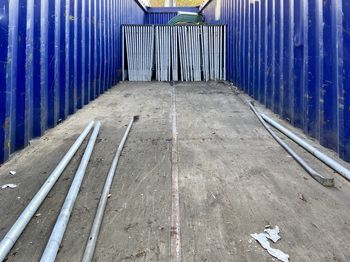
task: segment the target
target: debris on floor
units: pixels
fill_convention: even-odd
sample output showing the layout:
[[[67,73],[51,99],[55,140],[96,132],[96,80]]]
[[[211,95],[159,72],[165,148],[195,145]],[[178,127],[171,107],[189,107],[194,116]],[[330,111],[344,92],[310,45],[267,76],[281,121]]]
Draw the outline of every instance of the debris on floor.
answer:
[[[301,193],[298,194],[299,199],[305,202],[307,202],[307,201],[303,194]]]
[[[13,184],[6,184],[2,186],[1,185],[1,189],[11,188],[12,189],[17,187],[17,185]]]
[[[16,173],[16,171],[11,171],[9,172],[11,175],[15,175]]]
[[[257,241],[258,241],[261,246],[268,251],[269,254],[283,262],[288,262],[289,260],[289,255],[281,251],[282,250],[272,248],[270,244],[269,239],[273,241],[275,243],[282,237],[278,236],[280,231],[278,226],[277,225],[274,229],[268,228],[263,231],[266,233],[261,233],[257,234],[257,233],[250,235]]]

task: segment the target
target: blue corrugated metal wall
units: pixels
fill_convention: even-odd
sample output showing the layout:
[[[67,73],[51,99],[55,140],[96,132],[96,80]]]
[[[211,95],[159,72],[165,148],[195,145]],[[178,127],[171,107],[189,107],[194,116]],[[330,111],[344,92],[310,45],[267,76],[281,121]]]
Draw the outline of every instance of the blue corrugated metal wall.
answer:
[[[143,24],[145,12],[136,1],[126,0],[37,0],[0,0],[0,164],[8,159],[11,153],[26,146],[31,138],[42,135],[45,130],[52,127],[111,87],[121,78],[121,24],[128,23],[138,23]]]
[[[145,17],[145,24],[149,24],[149,25],[153,24],[162,25],[166,25],[173,17],[177,16],[177,12],[169,12],[165,13],[147,13]]]
[[[316,0],[312,1],[298,0],[213,0],[203,10],[206,20],[213,23],[226,23],[228,27],[227,47],[227,78],[253,97],[311,136],[317,138],[321,144],[338,152],[341,158],[350,162],[350,0]]]
[[[199,12],[199,8],[195,7],[166,7],[164,8],[148,8],[145,17],[145,24],[155,24],[159,25],[166,24],[174,17],[177,16],[177,15],[179,11],[186,12]]]
[[[121,78],[121,24],[166,23],[179,10],[149,9],[147,15],[137,2],[130,0],[26,0],[0,0],[0,163],[6,160],[11,153],[26,146],[31,138],[42,135],[47,128],[53,127],[59,122],[116,83]],[[337,151],[343,159],[350,161],[350,1],[317,0],[313,1],[291,0],[213,0],[202,10],[207,22],[227,24],[227,78],[256,99],[310,135],[320,140],[321,144]]]

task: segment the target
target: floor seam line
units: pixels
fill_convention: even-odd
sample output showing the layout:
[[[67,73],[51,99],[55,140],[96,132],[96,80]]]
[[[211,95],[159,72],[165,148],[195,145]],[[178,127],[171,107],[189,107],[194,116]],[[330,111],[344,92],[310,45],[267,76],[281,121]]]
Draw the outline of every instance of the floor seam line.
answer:
[[[176,101],[176,90],[174,85],[172,91],[172,141],[171,164],[171,217],[170,240],[170,244],[171,262],[181,262],[181,248],[180,225],[180,218],[179,195],[179,180],[178,157],[178,141],[177,124]]]

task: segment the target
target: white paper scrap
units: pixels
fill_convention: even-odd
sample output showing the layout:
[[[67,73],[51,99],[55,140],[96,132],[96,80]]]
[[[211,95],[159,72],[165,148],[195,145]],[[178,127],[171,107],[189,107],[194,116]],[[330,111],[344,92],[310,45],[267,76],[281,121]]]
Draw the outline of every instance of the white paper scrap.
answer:
[[[280,231],[278,226],[277,225],[274,229],[268,228],[263,231],[266,232],[266,237],[270,239],[275,243],[280,239],[282,238],[279,235]]]
[[[273,229],[266,229],[263,231],[267,233],[251,234],[251,235],[254,239],[258,241],[263,248],[267,250],[269,254],[283,262],[289,262],[289,255],[281,251],[282,250],[272,248],[268,239],[272,240],[275,244],[281,237],[279,235],[279,227],[277,226]]]

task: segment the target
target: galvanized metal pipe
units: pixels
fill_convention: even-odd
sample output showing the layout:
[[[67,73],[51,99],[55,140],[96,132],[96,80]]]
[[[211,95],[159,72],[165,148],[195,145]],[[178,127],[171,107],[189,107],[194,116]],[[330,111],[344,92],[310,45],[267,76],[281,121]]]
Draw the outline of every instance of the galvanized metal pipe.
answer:
[[[214,71],[213,56],[213,39],[212,26],[208,26],[208,32],[209,32],[208,36],[208,40],[209,46],[208,45],[209,51],[209,66],[210,80],[214,80],[214,74],[213,69]]]
[[[0,261],[3,261],[26,227],[29,222],[44,200],[73,157],[94,125],[94,123],[92,120],[87,126],[69,150],[45,182],[40,189],[35,195],[16,221],[0,243]]]
[[[195,41],[196,43],[196,52],[197,70],[197,81],[201,81],[202,80],[201,61],[201,55],[202,49],[201,51],[200,34],[200,27],[198,26],[195,27],[196,35]]]
[[[181,81],[221,80],[225,79],[226,71],[226,27],[221,25],[207,26],[194,26],[190,25],[186,26],[176,26],[158,25],[154,26],[136,25],[124,26],[126,45],[124,51],[128,62],[129,76],[130,81],[152,81],[153,66],[155,65],[156,76],[156,80],[161,81],[178,81],[180,76]],[[145,46],[152,47],[144,49]]]
[[[78,169],[76,173],[62,208],[55,225],[46,247],[40,261],[43,262],[49,262],[54,261],[56,257],[67,226],[70,218],[71,213],[81,186],[85,173],[90,158],[101,126],[101,122],[96,122],[93,132],[89,140],[89,142],[86,148]]]
[[[226,55],[226,51],[227,53],[226,46],[227,39],[226,32],[226,24],[224,27],[224,41],[223,39],[224,43],[223,42],[224,46],[224,48],[223,55],[224,57],[223,68],[224,66],[223,71],[223,75],[222,80],[226,80],[226,62],[227,64]]]
[[[139,37],[140,39],[139,27],[135,26],[133,26],[133,35],[132,35],[134,39],[133,44],[135,48],[134,64],[135,68],[135,80],[138,81],[139,81],[141,77],[140,74],[140,68],[139,51]]]
[[[159,67],[159,63],[158,59],[159,57],[158,53],[159,49],[159,42],[158,31],[158,27],[156,27],[155,30],[155,47],[156,51],[155,56],[155,63],[156,69],[155,67],[156,75],[156,80],[160,81],[159,80],[159,71],[158,73]]]
[[[122,80],[124,81],[126,80],[125,73],[125,52],[124,54],[125,50],[125,28],[123,25],[122,30]]]
[[[179,50],[179,54],[180,62],[179,60],[180,70],[180,77],[181,81],[184,81],[184,69],[183,56],[182,43],[181,32],[181,28],[179,27],[175,27],[175,28],[177,32],[178,40]]]
[[[262,118],[268,123],[282,133],[288,137],[293,141],[313,155],[337,172],[345,178],[350,181],[350,170],[346,168],[336,161],[309,144],[286,128],[267,116],[263,114],[261,114]]]
[[[92,261],[93,257],[103,218],[110,190],[116,171],[118,164],[118,162],[126,141],[131,129],[133,124],[136,119],[134,116],[130,121],[126,131],[119,146],[113,161],[104,185],[98,206],[92,227],[88,240],[83,257],[82,262],[88,262]]]
[[[127,57],[128,75],[129,81],[132,81],[132,65],[131,56],[132,58],[131,49],[131,45],[130,36],[129,32],[130,28],[129,26],[125,26],[125,33],[126,47]]]
[[[278,143],[296,160],[304,170],[308,172],[315,180],[324,186],[329,187],[333,187],[334,185],[334,179],[332,178],[326,178],[321,175],[306,163],[300,156],[281,139],[276,134],[266,123],[262,117],[257,111],[252,103],[250,101],[249,105],[251,109],[265,128]]]
[[[172,76],[171,69],[171,60],[172,62],[171,56],[172,52],[171,51],[171,39],[172,41],[171,36],[171,26],[169,26],[165,29],[167,29],[167,44],[168,52],[167,50],[168,57],[167,66],[168,74],[167,79],[168,77],[168,81],[171,81],[171,74]]]

